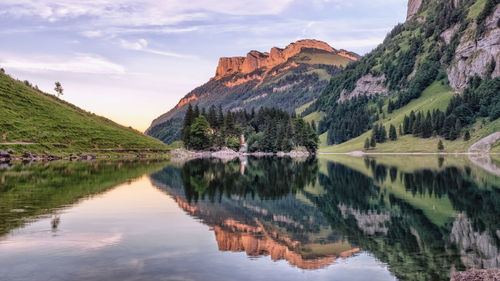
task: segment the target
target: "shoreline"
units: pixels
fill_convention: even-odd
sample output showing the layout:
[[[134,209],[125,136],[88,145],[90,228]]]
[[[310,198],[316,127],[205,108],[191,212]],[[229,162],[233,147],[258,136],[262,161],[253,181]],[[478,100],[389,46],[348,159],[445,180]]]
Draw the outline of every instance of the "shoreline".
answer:
[[[347,155],[351,156],[380,155],[417,155],[415,156],[422,155],[466,155],[471,156],[496,155],[500,155],[500,153],[496,152],[489,152],[485,153],[477,152],[370,152],[354,151],[352,152],[337,152],[339,153],[331,152],[319,152],[315,154],[320,155]]]

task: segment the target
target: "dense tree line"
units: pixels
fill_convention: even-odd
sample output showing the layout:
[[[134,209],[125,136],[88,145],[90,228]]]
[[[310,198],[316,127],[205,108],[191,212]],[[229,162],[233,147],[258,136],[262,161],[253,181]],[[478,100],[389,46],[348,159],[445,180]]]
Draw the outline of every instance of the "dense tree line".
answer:
[[[322,133],[326,131],[328,132],[327,141],[329,145],[341,143],[358,136],[370,129],[372,124],[379,115],[375,116],[376,109],[370,108],[367,105],[374,99],[364,96],[362,96],[345,102],[337,104],[335,106],[329,113],[319,124],[319,132]]]
[[[500,87],[500,78],[482,80],[480,77],[476,76],[469,80],[469,85],[464,91],[462,95],[455,95],[451,100],[445,112],[439,110],[429,111],[425,114],[421,112],[416,113],[412,111],[409,115],[405,115],[402,127],[402,134],[412,134],[419,137],[426,138],[438,135],[450,140],[454,140],[460,137],[464,132],[464,139],[469,140],[470,134],[468,130],[463,132],[464,127],[474,123],[477,117],[483,117],[488,118],[492,121],[500,117]]]
[[[184,120],[182,131],[182,140],[187,148],[196,150],[219,149],[223,147],[228,147],[234,150],[239,150],[242,144],[240,137],[242,134],[248,141],[248,151],[251,152],[288,152],[298,147],[304,147],[310,152],[315,152],[318,147],[319,140],[314,123],[310,124],[300,117],[294,116],[283,110],[272,108],[260,108],[258,112],[253,109],[249,112],[242,110],[233,112],[229,110],[224,113],[221,106],[217,109],[212,105],[207,112],[204,108],[200,111],[198,106],[193,107],[189,104]]]
[[[387,141],[388,140],[393,141],[397,140],[397,132],[395,126],[391,124],[389,127],[388,133],[384,125],[380,124],[375,124],[372,130],[372,132],[371,137],[366,139],[365,141],[364,148],[366,150],[376,147],[377,142],[378,143],[383,143]]]

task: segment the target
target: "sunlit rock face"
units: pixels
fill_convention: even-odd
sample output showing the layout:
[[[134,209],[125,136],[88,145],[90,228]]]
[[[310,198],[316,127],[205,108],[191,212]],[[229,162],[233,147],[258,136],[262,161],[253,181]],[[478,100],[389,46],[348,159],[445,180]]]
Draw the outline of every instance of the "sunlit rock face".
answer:
[[[475,232],[470,221],[464,214],[459,214],[453,224],[452,231],[450,235],[450,240],[457,245],[460,250],[462,258],[462,261],[467,268],[496,268],[500,267],[500,253],[498,248],[494,241],[495,240],[487,230],[483,232]],[[496,230],[497,239],[500,239],[500,231]]]
[[[245,57],[228,57],[220,58],[219,61],[214,79],[218,80],[226,76],[231,75],[236,73],[247,74],[251,73],[259,69],[270,69],[285,62],[290,58],[300,53],[304,49],[316,49],[345,57],[355,61],[359,59],[359,56],[353,53],[343,50],[337,50],[333,48],[326,43],[318,40],[305,39],[289,44],[284,50],[276,47],[272,48],[269,52],[250,51]]]

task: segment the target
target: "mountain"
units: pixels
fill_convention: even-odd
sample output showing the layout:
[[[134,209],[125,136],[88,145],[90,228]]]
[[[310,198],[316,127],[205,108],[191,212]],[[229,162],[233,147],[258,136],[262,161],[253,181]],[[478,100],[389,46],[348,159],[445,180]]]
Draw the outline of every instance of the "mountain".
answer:
[[[109,153],[115,151],[165,151],[169,148],[160,141],[145,135],[131,128],[124,127],[112,121],[81,109],[52,95],[43,92],[34,87],[27,81],[18,81],[5,74],[2,69],[0,73],[0,150],[11,148],[22,155],[24,150],[39,154],[56,153],[76,153],[80,152]]]
[[[291,112],[317,98],[330,79],[338,74],[347,64],[360,58],[357,54],[343,50],[336,50],[324,42],[316,40],[301,40],[290,44],[285,49],[273,48],[268,52],[251,51],[244,57],[238,57],[220,58],[215,75],[211,80],[187,94],[173,109],[154,120],[146,133],[163,141],[169,143],[180,138],[180,130],[185,111],[189,103],[205,108],[213,105],[222,106],[223,110],[230,110],[258,108],[262,106],[275,106]]]
[[[377,129],[384,128],[383,135],[392,126],[404,132],[397,134],[397,141],[382,141],[370,150],[378,152],[436,152],[438,140],[444,141],[444,152],[466,152],[472,144],[500,130],[500,0],[409,0],[406,23],[396,25],[380,45],[357,62],[351,64],[340,74],[333,78],[317,100],[302,113],[310,120],[320,121],[318,127],[322,142],[321,152],[346,152],[364,149],[364,143],[377,133],[373,128],[378,124]],[[495,151],[500,150],[500,145],[495,137],[488,145]],[[403,128],[408,117],[417,120],[412,127]]]

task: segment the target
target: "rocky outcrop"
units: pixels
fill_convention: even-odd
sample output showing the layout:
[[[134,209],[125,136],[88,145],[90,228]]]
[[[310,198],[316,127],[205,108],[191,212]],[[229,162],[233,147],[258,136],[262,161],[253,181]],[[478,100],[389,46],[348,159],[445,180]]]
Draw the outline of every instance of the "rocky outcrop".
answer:
[[[496,62],[496,67],[492,74],[492,78],[500,76],[500,28],[496,25],[500,17],[500,5],[498,5],[495,10],[492,16],[487,19],[485,23],[485,31],[482,37],[476,40],[474,32],[465,32],[460,41],[460,43],[456,49],[455,59],[451,66],[447,71],[450,83],[453,88],[457,90],[461,90],[465,88],[469,79],[474,76],[478,75],[484,78],[486,72],[493,60]],[[476,30],[475,23],[471,28]]]
[[[498,269],[478,270],[480,269],[473,269],[463,272],[458,272],[454,274],[453,275],[450,281],[496,281],[500,280],[500,270]]]
[[[408,3],[407,17],[406,20],[408,20],[412,19],[414,15],[416,15],[419,9],[423,2],[423,0],[409,0]]]
[[[360,59],[357,54],[343,50],[336,50],[326,43],[321,41],[308,39],[304,40],[300,40],[294,43],[289,44],[284,50],[276,47],[272,48],[269,52],[262,53],[254,50],[249,52],[245,57],[228,57],[220,58],[219,61],[214,79],[220,79],[226,76],[238,73],[244,74],[248,74],[263,68],[270,69],[280,64],[285,62],[290,58],[300,53],[304,49],[314,49],[336,54],[354,60]]]
[[[446,43],[446,44],[450,44],[451,39],[456,32],[457,32],[461,25],[457,24],[452,27],[449,28],[441,33],[440,36]]]
[[[179,102],[176,107],[180,108],[181,107],[187,104],[192,101],[196,100],[199,98],[195,95],[197,94],[194,94],[194,93],[190,95],[185,97],[179,101]]]
[[[371,96],[376,94],[380,94],[385,95],[388,93],[388,89],[383,85],[386,80],[385,75],[380,76],[376,77],[371,74],[368,74],[363,76],[357,80],[355,89],[349,93],[344,89],[341,93],[339,100],[341,102],[363,95]]]

